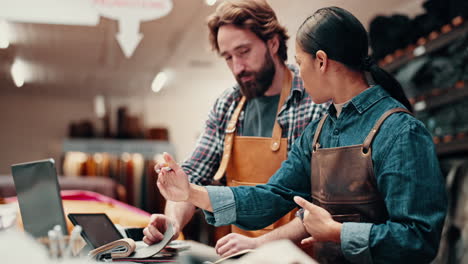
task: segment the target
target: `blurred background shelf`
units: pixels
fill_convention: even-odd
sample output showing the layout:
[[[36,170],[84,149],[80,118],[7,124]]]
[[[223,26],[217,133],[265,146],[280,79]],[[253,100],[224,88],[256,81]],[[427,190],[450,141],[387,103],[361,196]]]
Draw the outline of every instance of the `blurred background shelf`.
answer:
[[[468,84],[463,81],[455,87],[450,88],[446,89],[434,89],[430,91],[427,95],[419,96],[409,101],[415,102],[413,104],[415,111],[428,111],[462,100],[466,100],[468,96]]]
[[[461,25],[456,26],[452,24],[447,25],[443,27],[440,31],[435,31],[431,33],[428,37],[419,39],[418,44],[409,46],[404,50],[399,50],[392,54],[387,55],[384,59],[379,62],[379,65],[384,69],[389,72],[393,72],[405,65],[412,60],[418,57],[430,54],[446,46],[451,43],[455,40],[467,34],[468,32],[468,21],[464,21]],[[446,31],[444,28],[451,28],[448,32],[442,33]]]
[[[72,152],[95,153],[106,153],[116,155],[121,155],[125,153],[139,153],[146,159],[153,159],[156,154],[162,154],[163,152],[167,152],[171,154],[175,154],[175,148],[169,141],[149,140],[131,140],[97,139],[66,139],[63,143],[63,152]]]
[[[467,155],[468,153],[468,138],[465,132],[465,136],[461,138],[456,138],[447,142],[443,142],[436,144],[436,151],[439,156],[458,155]]]
[[[95,179],[100,177],[113,179],[115,182],[124,187],[126,195],[126,202],[129,204],[150,212],[155,212],[162,213],[165,205],[165,201],[156,186],[157,175],[153,169],[157,161],[161,161],[161,154],[166,151],[175,157],[175,148],[169,141],[161,140],[117,139],[78,139],[73,138],[64,140],[62,145],[63,157],[62,167],[63,173],[66,177],[84,177],[90,179]]]

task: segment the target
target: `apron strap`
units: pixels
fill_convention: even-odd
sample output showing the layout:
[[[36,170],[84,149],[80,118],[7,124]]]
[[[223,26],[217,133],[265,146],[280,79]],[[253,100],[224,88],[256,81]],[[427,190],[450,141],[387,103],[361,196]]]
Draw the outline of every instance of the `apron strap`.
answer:
[[[283,82],[283,86],[280,97],[277,110],[277,116],[278,116],[286,100],[286,99],[290,93],[292,85],[292,75],[291,71],[287,68],[286,68]],[[275,121],[272,134],[271,150],[275,152],[279,150],[280,148],[281,143],[282,129],[279,124],[277,119],[276,117]]]
[[[240,114],[243,108],[246,101],[245,95],[243,96],[240,101],[233,114],[229,122],[225,131],[224,149],[222,159],[219,167],[214,177],[214,181],[219,181],[224,175],[231,155],[237,122]],[[283,88],[281,92],[280,99],[278,104],[277,115],[278,115],[285,101],[291,90],[292,84],[292,74],[290,70],[286,67],[285,74],[283,84]],[[276,119],[275,121],[272,136],[271,150],[275,151],[279,150],[281,140],[282,130]]]
[[[241,100],[240,100],[238,105],[234,111],[230,121],[229,122],[225,131],[224,150],[221,162],[217,172],[214,177],[214,181],[218,181],[223,177],[229,161],[232,149],[233,141],[236,129],[237,121],[240,114],[246,101],[246,97],[242,96]]]
[[[318,140],[320,135],[325,121],[328,116],[328,114],[324,114],[317,127],[315,133],[313,140],[312,145],[314,151],[318,148],[317,143],[318,145]]]
[[[394,113],[400,112],[404,112],[409,114],[411,115],[413,114],[406,109],[404,108],[395,108],[387,111],[380,117],[366,138],[363,144],[363,153],[367,153],[374,138],[380,128],[382,124],[386,119],[389,116]]]

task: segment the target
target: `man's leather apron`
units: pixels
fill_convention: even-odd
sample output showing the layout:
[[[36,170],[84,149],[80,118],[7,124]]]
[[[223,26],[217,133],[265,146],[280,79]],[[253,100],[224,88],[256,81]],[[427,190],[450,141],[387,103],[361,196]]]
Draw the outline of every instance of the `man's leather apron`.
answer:
[[[373,170],[373,165],[371,155],[372,151],[371,144],[381,125],[388,116],[397,112],[411,113],[402,108],[395,108],[384,113],[376,123],[366,138],[363,144],[357,145],[333,148],[320,148],[319,137],[324,123],[328,115],[324,116],[319,123],[313,139],[313,152],[311,162],[311,184],[312,202],[328,211],[336,222],[351,222],[384,223],[388,218],[388,213],[384,202],[378,190]],[[332,242],[316,242],[314,246],[314,258],[320,263],[348,263],[341,251],[340,244]]]
[[[277,121],[275,122],[271,138],[244,136],[237,136],[235,133],[238,118],[245,104],[246,98],[242,97],[229,122],[226,131],[223,157],[219,168],[213,180],[218,181],[226,174],[227,186],[235,186],[244,185],[253,186],[267,183],[270,177],[280,168],[281,164],[287,157],[288,138],[281,138],[282,130]],[[241,229],[233,225],[229,229],[225,228],[216,230],[216,240],[231,232],[237,233],[251,237],[256,237],[264,234],[290,221],[294,216],[294,212],[292,211],[273,224],[261,230],[249,231]],[[283,105],[291,90],[292,80],[292,73],[287,68],[283,84],[283,87],[278,105],[277,116]]]

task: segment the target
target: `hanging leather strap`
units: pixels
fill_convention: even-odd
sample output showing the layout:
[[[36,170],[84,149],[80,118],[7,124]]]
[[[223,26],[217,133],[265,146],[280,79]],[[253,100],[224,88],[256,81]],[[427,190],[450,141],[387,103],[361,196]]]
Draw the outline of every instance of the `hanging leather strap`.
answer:
[[[246,101],[245,95],[243,96],[240,101],[233,114],[229,122],[225,131],[224,149],[222,159],[219,167],[214,177],[214,181],[219,181],[224,175],[231,155],[233,143],[237,124],[240,113],[242,110]],[[278,104],[277,115],[278,115],[283,106],[285,101],[291,90],[292,84],[292,74],[290,70],[286,67],[285,74],[283,84],[283,88],[281,92],[280,99]],[[282,130],[276,119],[275,121],[272,136],[271,150],[275,151],[279,150],[282,132]]]
[[[319,146],[317,144],[318,139],[320,135],[325,121],[328,116],[328,114],[324,114],[317,127],[315,133],[312,144],[313,150],[314,152]]]

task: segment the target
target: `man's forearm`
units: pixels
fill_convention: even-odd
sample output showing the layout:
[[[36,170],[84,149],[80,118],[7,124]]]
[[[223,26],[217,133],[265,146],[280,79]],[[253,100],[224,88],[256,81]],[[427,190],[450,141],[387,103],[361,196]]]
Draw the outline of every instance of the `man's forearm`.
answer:
[[[178,225],[179,231],[183,231],[182,230],[185,226],[191,219],[194,214],[196,209],[194,205],[188,202],[175,202],[167,200],[165,208],[165,215],[170,218],[174,220],[175,220]]]
[[[302,223],[300,219],[296,217],[292,221],[261,236],[257,238],[258,245],[261,245],[270,241],[282,239],[288,239],[295,243],[299,242],[304,238],[308,236],[308,234]]]

